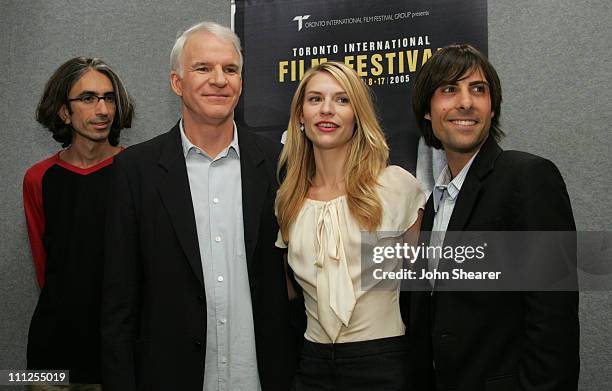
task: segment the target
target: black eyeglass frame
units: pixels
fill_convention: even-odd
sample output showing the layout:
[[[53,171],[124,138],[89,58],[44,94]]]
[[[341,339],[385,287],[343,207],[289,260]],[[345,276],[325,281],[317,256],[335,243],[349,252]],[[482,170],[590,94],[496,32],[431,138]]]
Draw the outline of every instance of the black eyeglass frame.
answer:
[[[110,93],[102,96],[98,96],[94,94],[84,94],[78,97],[74,98],[68,99],[68,102],[71,102],[78,101],[84,104],[98,104],[100,100],[102,100],[107,104],[112,104],[112,105],[116,104],[117,97],[114,93]],[[89,103],[84,100],[88,98],[97,98],[97,102],[93,102],[93,101]]]

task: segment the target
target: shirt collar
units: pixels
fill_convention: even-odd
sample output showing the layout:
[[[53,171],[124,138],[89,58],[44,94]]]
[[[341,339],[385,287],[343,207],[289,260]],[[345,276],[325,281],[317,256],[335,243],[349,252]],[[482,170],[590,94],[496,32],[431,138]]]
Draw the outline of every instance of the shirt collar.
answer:
[[[447,198],[454,201],[458,195],[465,180],[470,167],[472,163],[479,151],[477,151],[462,169],[455,178],[451,179],[450,167],[446,165],[438,177],[433,189],[433,195],[434,211],[437,212],[441,201],[446,191],[447,195]]]
[[[200,148],[193,144],[188,138],[185,133],[183,123],[182,117],[179,124],[181,139],[183,150],[184,157],[186,158],[190,150],[194,149],[196,150],[200,150]],[[229,150],[232,149],[235,151],[237,156],[240,157],[240,153],[239,149],[238,138],[237,127],[235,122],[233,122],[233,137],[232,141],[225,150],[219,154],[219,157],[226,155]],[[201,152],[205,153],[204,151]]]

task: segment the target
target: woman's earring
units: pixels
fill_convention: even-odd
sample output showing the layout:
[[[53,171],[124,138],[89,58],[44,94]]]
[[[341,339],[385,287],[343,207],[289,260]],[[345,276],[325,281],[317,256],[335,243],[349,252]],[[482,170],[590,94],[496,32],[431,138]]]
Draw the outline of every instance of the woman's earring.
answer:
[[[299,127],[301,132],[304,132],[305,128],[303,122],[302,124],[301,122]]]

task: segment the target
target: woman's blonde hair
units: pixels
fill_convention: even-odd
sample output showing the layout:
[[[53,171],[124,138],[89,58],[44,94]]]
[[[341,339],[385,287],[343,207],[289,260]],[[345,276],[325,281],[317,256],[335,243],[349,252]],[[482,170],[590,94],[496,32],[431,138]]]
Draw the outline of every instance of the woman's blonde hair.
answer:
[[[377,119],[370,90],[356,73],[347,65],[337,62],[324,62],[310,69],[305,74],[292,99],[286,142],[281,154],[277,171],[279,182],[283,172],[284,177],[277,194],[276,203],[277,217],[283,239],[287,242],[289,227],[297,216],[304,202],[316,170],[312,143],[300,129],[300,119],[303,113],[304,98],[307,84],[317,73],[325,72],[338,82],[347,94],[352,108],[355,114],[355,128],[345,165],[345,177],[346,197],[350,212],[357,221],[362,229],[372,231],[380,225],[382,217],[382,206],[376,190],[378,176],[388,163],[388,147],[382,130]]]

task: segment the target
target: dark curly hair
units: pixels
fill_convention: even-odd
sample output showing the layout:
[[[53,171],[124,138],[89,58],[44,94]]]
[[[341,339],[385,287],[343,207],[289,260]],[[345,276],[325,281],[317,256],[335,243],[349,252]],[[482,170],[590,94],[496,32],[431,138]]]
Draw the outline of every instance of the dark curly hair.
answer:
[[[118,145],[121,129],[130,128],[134,113],[134,105],[120,78],[105,62],[97,58],[77,57],[69,60],[60,66],[46,83],[45,88],[37,107],[36,114],[36,120],[51,132],[55,140],[61,143],[63,148],[69,146],[72,140],[73,128],[62,120],[59,115],[60,108],[65,105],[70,113],[72,112],[68,96],[70,90],[81,77],[90,70],[95,70],[107,76],[112,83],[116,98],[116,110],[109,134],[109,143],[114,146]]]
[[[490,134],[496,141],[500,141],[504,134],[500,127],[499,122],[501,114],[502,91],[500,81],[497,73],[492,65],[482,53],[469,44],[452,44],[437,51],[423,66],[417,76],[411,93],[412,97],[412,107],[417,124],[420,129],[426,144],[437,149],[442,149],[442,144],[434,135],[430,120],[426,119],[425,115],[431,112],[431,100],[437,88],[443,85],[456,83],[469,72],[480,69],[484,75],[489,85],[492,110],[495,114],[491,120]]]

